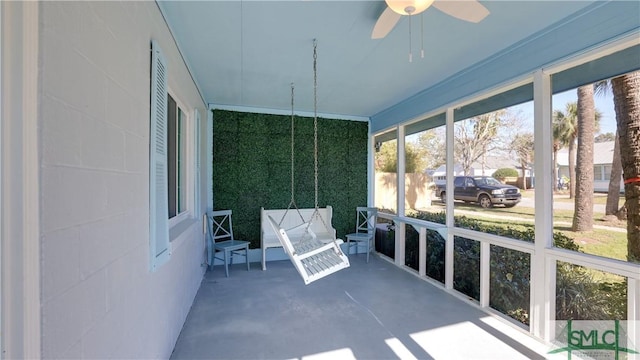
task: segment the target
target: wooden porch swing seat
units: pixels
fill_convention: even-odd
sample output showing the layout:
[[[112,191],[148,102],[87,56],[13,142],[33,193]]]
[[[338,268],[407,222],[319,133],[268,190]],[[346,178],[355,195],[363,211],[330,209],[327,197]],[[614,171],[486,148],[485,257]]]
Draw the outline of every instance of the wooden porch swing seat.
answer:
[[[286,231],[279,226],[277,221],[268,215],[268,220],[273,229],[295,268],[303,279],[305,285],[345,268],[349,267],[349,261],[346,255],[342,251],[340,247],[343,241],[338,239],[329,243],[325,244],[318,240],[313,232],[309,229],[308,224],[304,223],[296,228],[287,231],[293,234],[302,231],[301,239],[295,243],[291,241]]]
[[[318,132],[317,101],[317,44],[314,38],[313,47],[314,101],[314,176],[315,204],[313,214],[306,222],[295,201],[294,175],[295,171],[294,163],[295,159],[294,128],[294,87],[291,83],[291,201],[284,213],[280,222],[276,222],[271,216],[267,215],[268,221],[276,234],[286,253],[306,285],[345,268],[349,267],[349,260],[340,247],[343,241],[336,238],[335,230],[330,226],[330,222],[325,221],[322,217],[318,203]],[[298,226],[285,230],[280,226],[287,218],[287,214],[293,207],[303,223]],[[312,225],[318,220],[322,222],[325,232],[330,235],[332,239],[321,241],[312,229]],[[291,238],[297,239],[292,243]]]

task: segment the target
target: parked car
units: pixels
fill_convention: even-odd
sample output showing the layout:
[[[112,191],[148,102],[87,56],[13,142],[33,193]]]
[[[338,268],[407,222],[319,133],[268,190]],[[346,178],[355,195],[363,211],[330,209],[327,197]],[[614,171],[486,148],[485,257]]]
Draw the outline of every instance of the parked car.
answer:
[[[475,202],[484,208],[488,208],[498,204],[508,207],[514,207],[521,199],[521,194],[518,188],[514,186],[503,184],[494,178],[486,176],[457,176],[454,180],[454,199],[469,202]],[[446,185],[437,185],[436,191],[436,195],[441,198],[442,202],[446,202]]]

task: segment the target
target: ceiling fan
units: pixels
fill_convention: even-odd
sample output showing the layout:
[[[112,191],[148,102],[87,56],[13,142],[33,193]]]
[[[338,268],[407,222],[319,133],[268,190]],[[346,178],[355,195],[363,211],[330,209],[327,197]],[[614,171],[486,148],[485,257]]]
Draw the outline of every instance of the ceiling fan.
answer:
[[[372,39],[380,39],[385,37],[395,26],[402,16],[409,16],[418,14],[424,11],[432,5],[443,12],[456,18],[470,22],[477,23],[484,19],[490,12],[476,0],[464,0],[460,1],[440,0],[384,0],[388,6],[380,16],[377,21],[373,29],[371,36]]]

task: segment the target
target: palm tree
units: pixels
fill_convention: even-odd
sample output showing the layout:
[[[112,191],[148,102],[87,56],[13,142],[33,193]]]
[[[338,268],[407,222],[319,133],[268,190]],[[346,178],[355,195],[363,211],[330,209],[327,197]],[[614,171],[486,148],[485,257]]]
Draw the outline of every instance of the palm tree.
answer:
[[[614,106],[616,114],[617,128],[620,150],[620,154],[624,177],[627,214],[628,261],[640,262],[640,72],[633,72],[611,80],[614,97]]]
[[[621,220],[626,219],[626,211],[622,211],[624,206],[620,209],[618,207],[620,195],[620,184],[622,177],[622,166],[620,158],[620,150],[617,132],[614,134],[609,133],[605,134],[601,134],[594,139],[597,143],[599,138],[605,138],[605,141],[614,141],[614,146],[612,164],[610,178],[608,188],[607,199],[605,207],[605,215],[615,215]],[[611,88],[611,80],[602,80],[594,84],[594,90],[596,95],[601,95],[603,96],[609,92]],[[613,135],[613,139],[610,139],[611,135]]]
[[[621,220],[626,219],[626,211],[622,211],[624,205],[620,210],[618,207],[620,196],[620,184],[622,176],[622,165],[620,155],[620,149],[619,140],[616,131],[616,136],[614,142],[614,146],[612,164],[611,173],[608,188],[608,193],[605,208],[605,215],[615,215]]]
[[[555,127],[554,125],[554,130],[553,151],[553,160],[552,158],[553,164],[553,188],[554,192],[558,190],[558,176],[557,155],[558,151],[562,148],[560,141],[556,139],[555,132]]]
[[[593,154],[596,119],[596,111],[593,98],[594,92],[594,86],[590,84],[578,88],[578,94],[577,109],[578,113],[577,120],[577,136],[578,140],[576,172],[574,212],[572,228],[573,231],[591,231],[593,228],[593,199],[594,185]]]
[[[568,146],[569,178],[569,189],[570,191],[569,198],[574,198],[575,194],[575,144],[577,136],[577,116],[578,112],[577,107],[577,102],[568,102],[565,107],[565,112],[556,109],[553,113],[553,138],[560,144],[560,148]]]

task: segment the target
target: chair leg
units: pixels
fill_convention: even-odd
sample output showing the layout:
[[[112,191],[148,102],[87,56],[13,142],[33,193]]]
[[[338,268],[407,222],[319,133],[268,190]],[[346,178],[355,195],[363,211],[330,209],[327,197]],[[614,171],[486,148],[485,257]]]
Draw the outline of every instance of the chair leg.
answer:
[[[209,241],[207,243],[207,262],[209,269],[209,270],[213,270],[213,264],[214,260],[213,255],[213,250],[211,245]]]
[[[347,237],[347,257],[349,258],[351,246],[350,243],[350,239],[351,238]]]
[[[226,277],[229,277],[228,265],[229,263],[229,251],[227,250],[224,251],[224,255],[225,271]]]
[[[247,271],[250,271],[250,266],[248,256],[248,252],[249,248],[247,244],[247,247],[245,249],[245,259],[247,267]]]
[[[369,260],[370,246],[370,243],[368,239],[366,242],[366,247],[367,257],[366,261],[368,264]]]

